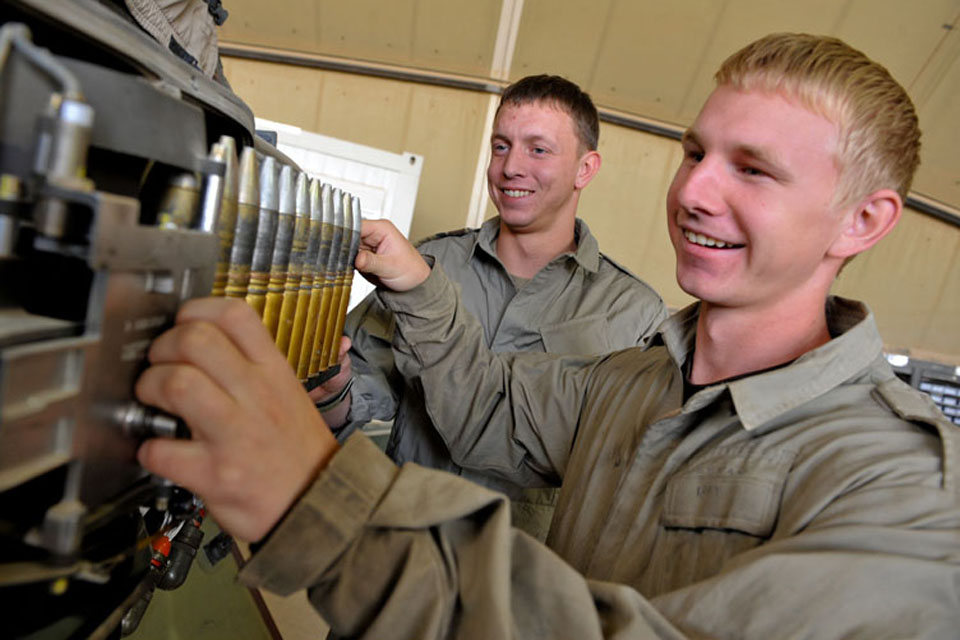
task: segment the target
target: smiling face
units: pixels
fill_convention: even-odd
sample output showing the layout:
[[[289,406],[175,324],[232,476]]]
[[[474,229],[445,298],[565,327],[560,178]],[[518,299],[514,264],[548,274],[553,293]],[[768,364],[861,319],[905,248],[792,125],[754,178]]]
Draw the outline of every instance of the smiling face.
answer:
[[[584,150],[575,130],[573,119],[564,111],[548,103],[535,102],[519,104],[507,103],[499,109],[491,138],[491,157],[487,172],[489,194],[504,223],[513,231],[528,232],[550,229],[559,219],[571,224],[575,216],[579,191],[589,182],[596,170],[585,160],[595,156],[599,167],[599,157],[596,152]]]
[[[723,84],[713,92],[683,140],[684,157],[669,190],[667,200],[668,227],[677,257],[677,279],[682,289],[712,305],[755,309],[825,295],[843,259],[828,253],[842,230],[846,213],[832,204],[839,174],[836,162],[838,134],[836,124],[778,93],[744,92]]]

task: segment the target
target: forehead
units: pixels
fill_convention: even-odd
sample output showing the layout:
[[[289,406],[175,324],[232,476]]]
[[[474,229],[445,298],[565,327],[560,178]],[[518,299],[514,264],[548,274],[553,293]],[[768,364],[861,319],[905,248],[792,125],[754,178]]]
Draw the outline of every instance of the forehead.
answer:
[[[570,114],[560,106],[554,103],[546,101],[534,101],[521,103],[506,103],[500,106],[493,126],[495,135],[502,135],[506,130],[525,129],[533,129],[548,130],[558,134],[568,132],[575,135],[575,124]]]
[[[722,84],[712,92],[687,134],[701,144],[728,150],[743,148],[762,150],[768,155],[790,159],[826,162],[832,167],[836,166],[839,137],[839,126],[827,117],[805,106],[798,100],[783,93],[760,90],[743,90]]]

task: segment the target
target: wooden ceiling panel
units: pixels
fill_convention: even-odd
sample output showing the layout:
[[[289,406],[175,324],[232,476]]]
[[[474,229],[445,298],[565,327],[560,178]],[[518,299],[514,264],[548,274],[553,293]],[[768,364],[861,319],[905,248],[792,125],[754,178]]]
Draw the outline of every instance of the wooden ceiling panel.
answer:
[[[227,6],[229,13],[228,18],[218,32],[218,37],[221,42],[236,42],[288,49],[314,52],[318,51],[318,32],[316,28],[320,5],[312,0],[285,0],[281,3],[262,2],[258,0],[230,0]]]
[[[960,9],[960,0],[925,0],[921,2],[904,2],[900,0],[850,0],[828,33],[842,39],[854,47],[859,49],[886,67],[894,78],[910,91],[916,102],[918,97],[912,94],[916,80],[935,56],[944,38],[948,35]]]
[[[467,0],[418,0],[414,20],[412,63],[416,66],[433,69],[443,69],[471,75],[489,76],[500,17],[500,2],[478,2]]]
[[[561,75],[589,90],[591,77],[595,64],[594,60],[605,36],[605,24],[614,0],[568,0],[563,3],[562,10],[558,10],[558,3],[554,0],[527,0],[524,4],[510,75],[511,81],[527,75],[546,73]]]
[[[221,41],[250,44],[458,73],[484,76],[489,73],[500,13],[500,2],[477,2],[470,0],[354,0],[347,2],[328,0],[285,0],[281,3],[266,3],[259,0],[231,0],[229,8],[231,15],[219,32]]]
[[[960,33],[953,32],[951,36],[952,61],[933,83],[929,96],[918,108],[921,128],[923,132],[921,155],[921,166],[913,186],[915,191],[960,208],[960,121],[960,45]]]
[[[603,42],[594,64],[590,87],[592,93],[599,103],[618,109],[680,124],[689,124],[679,114],[700,68],[713,65],[705,56],[715,35],[715,25],[723,10],[723,3],[707,0],[691,0],[683,3],[637,3],[620,0],[608,15]]]
[[[754,0],[727,0],[717,18],[711,26],[711,34],[706,41],[701,64],[687,67],[679,66],[675,69],[676,80],[670,80],[668,75],[666,82],[678,82],[685,68],[688,75],[685,79],[688,89],[674,116],[675,121],[685,124],[691,123],[714,86],[713,74],[727,57],[751,42],[770,33],[789,31],[797,32],[826,33],[842,11],[845,4],[834,0],[808,0],[800,3],[789,0],[758,2]]]
[[[407,65],[412,59],[416,0],[396,0],[389,2],[379,2],[375,0],[355,0],[350,2],[323,2],[318,4],[318,44],[325,54],[369,60],[383,61]]]

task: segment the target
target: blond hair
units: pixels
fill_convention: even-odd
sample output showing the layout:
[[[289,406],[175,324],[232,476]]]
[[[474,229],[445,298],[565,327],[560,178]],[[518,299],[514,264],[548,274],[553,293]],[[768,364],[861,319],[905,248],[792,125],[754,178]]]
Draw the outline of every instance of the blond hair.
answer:
[[[839,130],[837,161],[840,174],[835,202],[848,204],[879,189],[894,188],[905,200],[919,162],[920,132],[914,107],[908,95],[883,66],[836,38],[785,33],[769,35],[748,45],[725,60],[714,77],[718,85],[729,85],[742,90],[781,92],[801,102],[804,106],[836,123]]]

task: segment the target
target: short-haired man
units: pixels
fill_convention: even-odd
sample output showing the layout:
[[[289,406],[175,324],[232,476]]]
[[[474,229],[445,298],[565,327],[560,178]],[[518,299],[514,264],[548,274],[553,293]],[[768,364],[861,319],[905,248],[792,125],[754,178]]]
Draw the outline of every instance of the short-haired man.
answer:
[[[505,88],[494,120],[487,178],[490,197],[500,215],[479,228],[440,234],[417,245],[421,254],[431,256],[460,289],[464,307],[483,326],[485,345],[496,352],[517,351],[580,355],[598,355],[643,344],[667,315],[662,301],[653,289],[601,253],[585,222],[577,218],[579,195],[600,169],[598,113],[589,96],[573,83],[556,75],[527,76]],[[350,314],[344,331],[353,343],[341,374],[313,393],[329,425],[340,429],[340,440],[370,420],[394,420],[386,452],[397,463],[413,462],[456,473],[510,495],[514,524],[543,541],[550,526],[555,490],[523,489],[510,481],[489,475],[484,469],[499,464],[473,452],[473,469],[461,469],[427,415],[421,391],[396,372],[392,349],[394,324],[391,314],[373,293]],[[445,392],[455,396],[462,390],[449,388]]]
[[[243,572],[247,581],[283,591],[309,586],[312,601],[340,635],[372,637],[679,638],[954,638],[960,623],[960,433],[926,398],[899,381],[886,364],[874,322],[862,303],[827,297],[831,282],[845,261],[876,243],[895,225],[917,161],[920,132],[907,94],[881,67],[836,39],[784,34],[765,37],[730,57],[718,72],[718,85],[684,138],[685,155],[668,195],[667,211],[680,284],[702,300],[664,322],[651,346],[582,362],[528,354],[495,355],[483,348],[478,326],[460,311],[453,286],[384,224],[368,224],[358,265],[401,293],[381,294],[398,319],[398,367],[424,385],[428,409],[454,449],[501,447],[504,476],[563,478],[563,487],[550,539],[555,554],[509,528],[504,500],[460,480],[412,465],[397,470],[363,437],[352,437],[339,453],[292,381],[273,381],[284,364],[272,351],[251,313],[218,300],[189,305],[179,326],[153,345],[154,367],[140,380],[140,399],[183,412],[200,441],[147,443],[140,453],[144,464],[200,491],[222,523],[242,536],[259,539],[273,530]],[[280,421],[244,395],[259,384],[291,404]],[[223,341],[223,348],[200,355],[188,349],[209,334]],[[227,390],[212,399],[193,381],[196,371]],[[453,401],[430,392],[440,379],[466,391]],[[237,467],[254,474],[239,486],[213,481]],[[278,442],[243,465],[244,442]],[[265,454],[279,466],[295,468],[278,479],[260,470]],[[226,375],[228,360],[255,380]],[[184,400],[170,392],[190,388]]]

